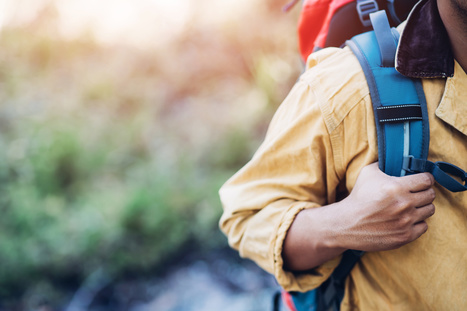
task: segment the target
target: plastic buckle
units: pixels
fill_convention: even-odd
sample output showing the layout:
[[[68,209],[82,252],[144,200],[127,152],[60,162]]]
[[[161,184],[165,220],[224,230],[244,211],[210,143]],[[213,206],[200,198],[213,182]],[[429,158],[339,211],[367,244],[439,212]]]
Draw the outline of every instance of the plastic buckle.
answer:
[[[414,159],[414,156],[410,155],[404,157],[402,163],[402,170],[408,173],[414,173],[416,172],[411,169],[412,163],[412,159]]]
[[[358,14],[363,26],[366,27],[370,27],[371,23],[369,15],[374,12],[378,11],[378,5],[376,1],[374,0],[364,0],[360,1],[357,1],[356,7]]]

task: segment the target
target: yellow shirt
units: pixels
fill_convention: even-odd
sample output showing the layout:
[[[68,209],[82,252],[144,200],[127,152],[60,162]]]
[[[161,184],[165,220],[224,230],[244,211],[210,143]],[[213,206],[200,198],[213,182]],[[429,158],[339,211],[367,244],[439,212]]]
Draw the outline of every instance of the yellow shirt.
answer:
[[[308,68],[276,112],[264,141],[249,163],[228,181],[219,192],[225,210],[219,225],[227,236],[232,247],[239,250],[240,255],[253,260],[266,271],[272,273],[284,290],[305,291],[318,287],[332,272],[339,262],[339,257],[315,269],[315,274],[294,274],[283,269],[282,248],[285,236],[294,218],[302,209],[313,208],[332,203],[345,197],[351,192],[360,171],[364,166],[377,161],[377,143],[373,110],[366,81],[358,61],[349,49],[329,48],[313,54],[307,64]],[[429,230],[417,240],[396,250],[366,253],[356,265],[347,279],[345,295],[341,310],[467,310],[467,192],[452,193],[436,184],[435,215],[427,220]],[[432,161],[446,161],[467,169],[467,76],[460,66],[455,62],[454,76],[446,79],[425,79],[423,84],[428,106],[431,139],[428,159]]]

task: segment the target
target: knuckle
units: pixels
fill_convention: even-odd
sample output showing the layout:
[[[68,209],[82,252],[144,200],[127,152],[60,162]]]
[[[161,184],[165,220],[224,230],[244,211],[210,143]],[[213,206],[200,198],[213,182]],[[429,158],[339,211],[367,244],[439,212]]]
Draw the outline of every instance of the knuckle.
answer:
[[[434,189],[432,188],[431,187],[428,191],[428,194],[427,194],[429,198],[431,201],[432,203],[436,197],[436,193]]]
[[[397,224],[399,228],[405,228],[411,225],[412,223],[412,218],[407,215],[402,215],[402,216],[398,218]]]
[[[398,200],[394,205],[394,211],[395,211],[399,214],[400,220],[403,220],[403,218],[408,217],[407,212],[411,207],[411,205],[410,201],[402,200]]]
[[[420,175],[420,183],[423,185],[428,188],[429,187],[433,186],[434,182],[434,179],[432,175],[428,173],[423,173],[421,174]]]
[[[398,193],[400,193],[400,187],[398,183],[396,182],[387,182],[389,183],[385,183],[382,190],[387,194],[385,195],[396,196],[397,196]]]

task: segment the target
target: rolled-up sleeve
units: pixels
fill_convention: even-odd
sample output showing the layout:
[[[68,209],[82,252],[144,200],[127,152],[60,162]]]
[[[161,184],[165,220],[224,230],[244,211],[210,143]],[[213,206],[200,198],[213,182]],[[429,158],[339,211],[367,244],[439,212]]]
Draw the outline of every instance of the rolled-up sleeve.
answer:
[[[309,78],[310,73],[306,73],[296,84],[277,111],[271,123],[264,141],[251,160],[238,172],[224,184],[220,191],[220,196],[224,211],[220,223],[221,230],[227,235],[230,246],[238,250],[241,256],[252,260],[265,270],[274,275],[280,285],[286,290],[305,291],[316,287],[327,279],[339,262],[340,258],[332,260],[315,269],[312,273],[293,273],[283,269],[282,248],[287,232],[298,213],[303,209],[314,208],[334,202],[336,198],[336,190],[341,182],[345,171],[343,138],[338,122],[329,117],[333,114],[332,108],[327,108],[321,104],[334,100],[332,93],[323,93],[320,89],[320,76]],[[358,97],[355,102],[362,99]]]

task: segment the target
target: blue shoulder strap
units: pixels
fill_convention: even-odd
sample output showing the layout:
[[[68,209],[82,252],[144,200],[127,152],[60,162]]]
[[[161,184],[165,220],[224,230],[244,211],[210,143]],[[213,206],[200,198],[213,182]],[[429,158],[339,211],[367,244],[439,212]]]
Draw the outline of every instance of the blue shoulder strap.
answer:
[[[454,165],[443,162],[434,163],[427,160],[429,143],[429,126],[426,102],[422,86],[420,80],[406,77],[396,71],[394,63],[399,35],[395,29],[391,29],[385,11],[379,11],[370,15],[374,31],[358,35],[346,43],[358,58],[366,77],[372,99],[377,131],[379,160],[380,169],[391,176],[403,176],[407,174],[426,172],[432,173],[438,183],[449,190],[455,192],[467,190],[467,173]],[[463,184],[449,175],[454,176],[462,180]]]
[[[412,155],[416,158],[426,159],[428,154],[429,136],[428,118],[424,94],[419,80],[411,79],[400,74],[395,70],[394,62],[398,39],[398,33],[390,28],[385,12],[379,11],[370,16],[375,31],[362,34],[355,37],[347,43],[359,60],[365,74],[370,91],[376,123],[378,141],[379,161],[381,170],[392,176],[402,176],[407,172],[403,170],[403,162],[404,156]]]

